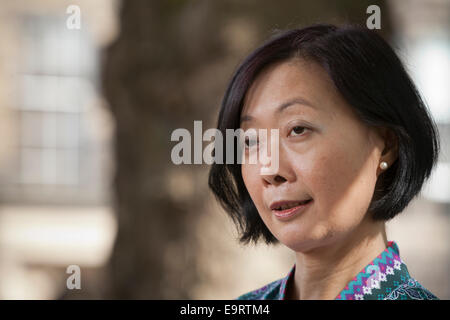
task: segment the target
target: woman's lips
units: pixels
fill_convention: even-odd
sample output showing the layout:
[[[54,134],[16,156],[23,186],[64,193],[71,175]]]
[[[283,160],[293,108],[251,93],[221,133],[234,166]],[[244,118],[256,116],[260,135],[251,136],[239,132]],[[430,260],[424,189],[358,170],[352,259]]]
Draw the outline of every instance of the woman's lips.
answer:
[[[312,199],[307,202],[288,209],[283,210],[279,210],[273,209],[272,212],[279,220],[285,220],[289,219],[298,214],[305,211],[312,203],[313,201]]]

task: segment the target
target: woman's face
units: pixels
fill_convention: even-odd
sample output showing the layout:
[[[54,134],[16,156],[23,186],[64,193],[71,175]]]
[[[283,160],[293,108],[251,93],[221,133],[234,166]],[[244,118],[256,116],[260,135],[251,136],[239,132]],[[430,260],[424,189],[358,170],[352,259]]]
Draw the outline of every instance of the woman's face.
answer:
[[[263,221],[274,236],[282,243],[298,252],[304,252],[316,247],[332,243],[349,235],[361,225],[371,201],[378,175],[382,171],[378,168],[380,161],[386,161],[382,156],[384,146],[383,131],[376,131],[363,124],[335,88],[327,73],[318,64],[297,59],[276,64],[266,69],[259,75],[250,88],[245,99],[241,117],[247,119],[241,122],[241,128],[245,131],[249,129],[266,129],[269,137],[266,147],[270,150],[270,129],[279,129],[279,168],[273,175],[260,175],[261,164],[248,164],[248,155],[259,147],[254,145],[245,150],[245,159],[241,167],[244,183]],[[270,207],[274,202],[298,200],[313,198],[304,211],[287,218],[279,218]],[[295,99],[299,102],[279,108],[282,104]]]

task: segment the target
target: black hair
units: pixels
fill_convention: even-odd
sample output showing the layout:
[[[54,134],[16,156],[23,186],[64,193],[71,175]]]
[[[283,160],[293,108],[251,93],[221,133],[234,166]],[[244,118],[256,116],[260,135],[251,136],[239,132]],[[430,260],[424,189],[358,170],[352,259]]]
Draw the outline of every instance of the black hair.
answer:
[[[378,177],[373,197],[368,210],[374,220],[389,220],[401,212],[420,191],[424,182],[431,173],[439,155],[439,140],[437,128],[413,82],[410,78],[398,56],[386,41],[374,31],[355,25],[336,26],[327,24],[317,24],[305,28],[289,30],[276,34],[247,56],[234,73],[224,96],[219,114],[217,128],[226,137],[225,129],[238,129],[240,125],[240,116],[246,92],[259,73],[270,65],[297,57],[318,63],[329,75],[337,89],[366,125],[391,129],[395,134],[398,145],[398,159]],[[233,164],[225,164],[213,163],[210,169],[208,184],[217,199],[239,229],[241,243],[257,242],[261,236],[267,244],[278,242],[261,219],[243,181],[240,164],[236,160]],[[226,156],[226,143],[233,143],[236,149],[237,142],[234,140],[223,143],[223,155]]]

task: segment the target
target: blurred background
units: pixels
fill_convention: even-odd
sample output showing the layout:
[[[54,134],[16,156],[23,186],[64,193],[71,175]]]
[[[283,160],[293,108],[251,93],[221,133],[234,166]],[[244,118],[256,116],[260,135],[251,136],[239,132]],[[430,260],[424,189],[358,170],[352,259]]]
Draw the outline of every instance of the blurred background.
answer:
[[[450,27],[450,0],[368,1],[249,1],[167,0],[163,1],[127,0],[34,0],[0,0],[0,194],[0,299],[230,299],[286,275],[294,263],[294,255],[283,246],[268,247],[264,245],[244,247],[238,244],[234,227],[207,188],[208,165],[174,165],[169,156],[174,143],[169,136],[177,127],[193,131],[193,120],[203,120],[203,130],[214,127],[221,100],[232,73],[240,61],[275,30],[304,26],[315,22],[367,24],[367,6],[375,4],[381,8],[381,32],[399,54],[423,95],[440,130],[442,149],[439,164],[421,193],[402,214],[387,224],[388,238],[397,242],[411,274],[441,299],[449,299],[450,233]],[[81,269],[81,289],[68,290],[66,285],[68,265],[78,265]],[[68,21],[77,12],[67,8],[72,5],[79,9],[80,28],[69,28]]]

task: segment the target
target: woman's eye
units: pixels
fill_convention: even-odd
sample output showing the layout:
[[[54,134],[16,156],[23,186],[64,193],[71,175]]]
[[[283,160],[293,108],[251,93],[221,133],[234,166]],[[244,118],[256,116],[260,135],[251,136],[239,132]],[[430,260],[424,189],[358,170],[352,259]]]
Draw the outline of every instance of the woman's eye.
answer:
[[[307,128],[300,126],[295,126],[295,128],[294,126],[289,134],[289,136],[297,136],[302,134]]]
[[[246,138],[245,141],[245,147],[248,148],[249,148],[257,144],[257,139],[252,139]]]

